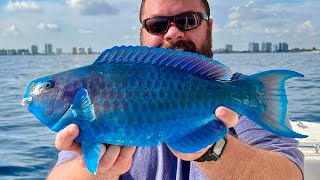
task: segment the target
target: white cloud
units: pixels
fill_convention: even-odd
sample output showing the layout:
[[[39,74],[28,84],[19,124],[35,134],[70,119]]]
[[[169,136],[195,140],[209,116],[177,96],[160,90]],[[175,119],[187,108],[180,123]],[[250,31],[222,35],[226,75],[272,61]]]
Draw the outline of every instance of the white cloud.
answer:
[[[5,29],[4,30],[4,31],[0,34],[5,37],[10,36],[18,36],[22,33],[21,32],[19,28],[18,29],[16,25],[11,25],[11,26]]]
[[[137,31],[139,28],[136,26],[132,26],[132,28],[130,28],[134,31]]]
[[[298,25],[298,32],[307,32],[305,31],[310,32],[314,30],[314,29],[311,21],[309,20],[308,20],[304,22],[303,23]]]
[[[238,21],[240,20],[231,20],[233,21],[229,21],[224,27],[230,29],[241,28],[242,26],[240,22]]]
[[[10,12],[19,11],[40,11],[40,8],[38,4],[34,2],[21,1],[17,1],[15,2],[9,1],[7,5],[5,6],[5,10]]]
[[[240,17],[240,13],[238,11],[234,11],[232,12],[228,15],[229,19],[234,20],[235,19],[239,19]]]
[[[41,22],[37,25],[37,27],[38,29],[48,31],[60,31],[60,27],[56,24],[49,24],[48,22],[48,24]]]
[[[123,36],[124,41],[125,40],[139,40],[140,37],[137,35],[127,35],[129,34]]]
[[[81,15],[108,15],[117,14],[119,10],[111,5],[109,4],[108,0],[89,0],[91,1],[85,0],[66,0],[67,4],[71,7],[79,11]]]
[[[255,6],[255,2],[251,0],[251,1],[248,2],[245,6],[245,7],[249,8],[250,7],[254,7]]]
[[[260,3],[260,4],[253,2],[255,1],[251,1],[245,5],[235,6],[230,9],[229,19],[232,20],[250,21],[255,20],[261,20],[265,19],[276,18],[276,16],[281,16],[282,13],[275,9],[268,7],[264,4]]]
[[[302,23],[298,25],[297,30],[298,33],[304,34],[304,36],[316,37],[320,35],[320,31],[318,27],[317,29],[313,24],[311,20],[307,20]]]
[[[265,27],[263,34],[269,35],[273,36],[280,37],[285,34],[289,34],[287,33],[291,32],[287,29],[282,29],[284,28],[278,29],[279,28],[274,28],[270,27],[272,28],[267,27],[266,29]]]
[[[90,29],[85,29],[81,28],[77,30],[79,32],[77,33],[84,34],[93,34],[94,32],[94,31]]]
[[[279,36],[280,33],[282,35],[289,32],[285,27],[287,20],[282,17],[286,17],[290,14],[286,14],[287,12],[280,8],[276,8],[273,6],[269,6],[265,3],[260,2],[251,0],[247,3],[230,8],[229,11],[228,20],[223,27],[225,31],[230,31],[234,34],[238,34],[240,33],[244,34],[249,33],[256,33],[268,35],[275,35]]]

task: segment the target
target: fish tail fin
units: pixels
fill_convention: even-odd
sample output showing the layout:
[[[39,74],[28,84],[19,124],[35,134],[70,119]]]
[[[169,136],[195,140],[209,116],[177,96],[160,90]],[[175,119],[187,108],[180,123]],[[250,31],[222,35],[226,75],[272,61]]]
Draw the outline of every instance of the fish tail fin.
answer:
[[[272,70],[259,73],[249,76],[243,78],[232,82],[237,84],[235,85],[243,92],[238,92],[241,94],[244,92],[251,94],[249,95],[255,94],[255,96],[250,96],[250,100],[245,100],[240,104],[236,103],[242,107],[237,108],[241,114],[243,114],[261,126],[274,134],[286,137],[293,138],[304,138],[308,136],[297,133],[292,130],[286,125],[287,99],[285,88],[285,81],[293,77],[303,77],[303,75],[299,73],[294,71],[284,70]]]

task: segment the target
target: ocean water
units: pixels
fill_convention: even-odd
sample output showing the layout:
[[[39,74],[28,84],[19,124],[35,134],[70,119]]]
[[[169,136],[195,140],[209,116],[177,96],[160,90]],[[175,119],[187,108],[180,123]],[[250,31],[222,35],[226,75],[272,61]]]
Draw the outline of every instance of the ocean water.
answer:
[[[86,55],[80,56],[62,55],[60,56],[0,56],[0,161],[0,179],[44,179],[49,171],[54,165],[56,161],[58,152],[54,145],[55,134],[45,127],[30,113],[25,108],[21,106],[21,101],[25,90],[30,81],[43,76],[82,66],[91,64],[98,55]],[[288,109],[288,113],[291,119],[314,122],[320,122],[320,55],[309,53],[287,53],[261,54],[217,54],[214,58],[224,63],[231,68],[233,72],[240,72],[246,74],[252,74],[266,70],[277,69],[288,69],[298,71],[306,76],[303,78],[294,78],[287,81],[287,93],[289,101]]]

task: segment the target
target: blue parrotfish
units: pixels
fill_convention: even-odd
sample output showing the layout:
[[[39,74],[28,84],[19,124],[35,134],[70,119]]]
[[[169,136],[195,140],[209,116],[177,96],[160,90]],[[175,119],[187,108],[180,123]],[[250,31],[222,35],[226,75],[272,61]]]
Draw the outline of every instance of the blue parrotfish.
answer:
[[[121,46],[105,50],[91,65],[86,66],[43,77],[32,81],[27,88],[21,103],[38,119],[51,130],[58,132],[70,124],[77,124],[81,130],[75,141],[81,143],[85,162],[88,170],[95,175],[102,149],[102,144],[108,144],[145,147],[157,146],[161,143],[165,143],[175,151],[185,153],[192,153],[200,150],[217,141],[226,135],[228,131],[226,127],[214,114],[214,110],[220,106],[225,106],[240,114],[244,115],[265,129],[277,135],[292,138],[303,138],[307,136],[295,132],[286,126],[287,99],[285,89],[285,80],[294,77],[304,77],[300,73],[288,70],[273,70],[262,72],[236,80],[230,80],[232,74],[230,68],[215,60],[198,54],[176,50],[152,47]]]

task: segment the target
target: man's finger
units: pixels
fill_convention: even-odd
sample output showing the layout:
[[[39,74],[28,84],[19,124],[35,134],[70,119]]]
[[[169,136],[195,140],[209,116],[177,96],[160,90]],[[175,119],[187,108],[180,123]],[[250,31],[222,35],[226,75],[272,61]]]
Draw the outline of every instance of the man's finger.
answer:
[[[171,147],[168,146],[168,147],[173,154],[177,157],[184,160],[189,161],[195,160],[196,159],[203,155],[212,145],[209,145],[209,146],[194,153],[184,154],[183,153],[174,151]]]
[[[79,129],[77,125],[72,124],[72,125],[67,126],[67,127],[59,132],[56,137],[55,144],[58,150],[77,151],[77,153],[79,153],[78,151],[80,147],[80,144],[73,141],[78,135],[79,133]]]
[[[136,147],[128,146],[123,146],[121,149],[120,153],[117,159],[117,161],[125,161],[130,158],[132,158],[133,155],[136,149]]]
[[[78,157],[78,163],[82,168],[86,168],[86,164],[85,163],[83,154],[79,156]]]
[[[105,153],[100,160],[99,165],[99,169],[103,170],[101,171],[106,171],[110,169],[113,165],[117,159],[120,153],[121,149],[121,147],[117,145],[109,145],[107,148]]]
[[[228,128],[236,126],[238,123],[238,114],[230,109],[229,109],[225,107],[218,107],[215,112],[215,114],[219,120],[221,120]]]

